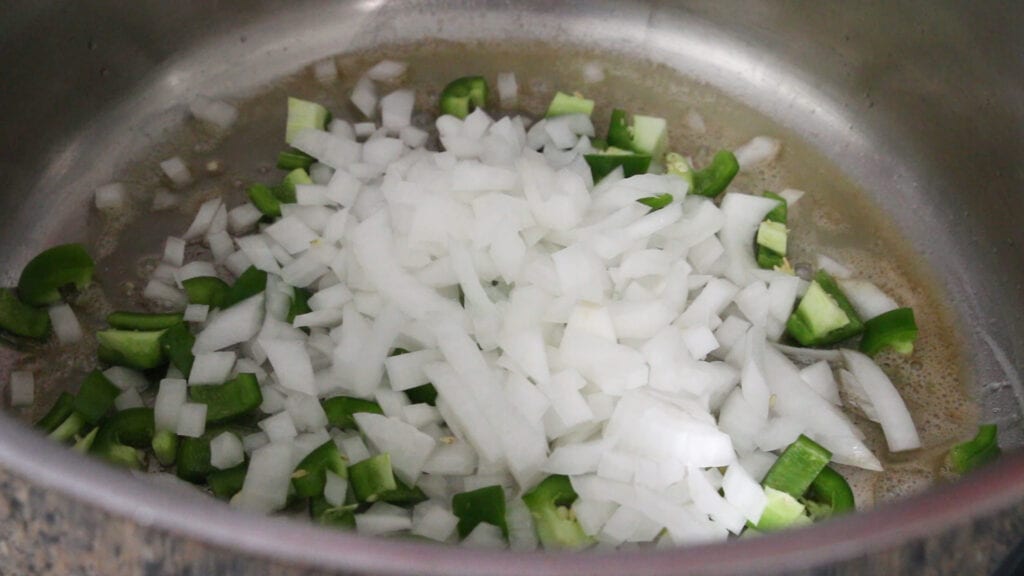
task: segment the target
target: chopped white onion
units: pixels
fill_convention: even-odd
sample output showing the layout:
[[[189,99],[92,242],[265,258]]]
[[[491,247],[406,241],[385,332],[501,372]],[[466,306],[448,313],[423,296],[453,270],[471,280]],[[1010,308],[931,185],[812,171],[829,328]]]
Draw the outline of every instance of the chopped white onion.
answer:
[[[317,81],[326,84],[335,81],[338,77],[338,72],[336,64],[333,57],[313,63],[313,73]]]
[[[160,167],[163,172],[174,185],[178,187],[183,187],[191,184],[193,180],[190,171],[182,159],[178,155],[160,162]]]
[[[34,403],[35,393],[34,394],[35,385],[33,373],[28,371],[14,371],[10,373],[9,389],[11,406],[29,406]]]
[[[778,155],[781,150],[781,142],[776,139],[764,136],[757,136],[748,142],[738,147],[733,151],[740,166],[740,170],[746,171],[767,163],[772,162]]]
[[[212,125],[221,130],[225,130],[232,126],[236,121],[238,117],[238,109],[228,103],[203,96],[197,96],[189,105],[189,110],[194,117],[202,121]]]
[[[123,208],[127,200],[127,192],[124,184],[120,183],[111,183],[97,188],[94,193],[96,207],[101,211],[116,210]]]
[[[129,388],[125,390],[115,398],[114,405],[117,410],[121,411],[133,408],[143,407],[145,404],[137,388]]]
[[[177,429],[179,413],[186,402],[187,392],[187,381],[178,379],[165,379],[160,382],[154,405],[154,422],[156,431],[168,431],[175,432]]]
[[[200,323],[205,322],[208,316],[210,307],[205,304],[191,304],[186,307],[182,318],[187,322]]]
[[[221,384],[227,381],[234,366],[237,357],[236,352],[224,351],[222,352],[209,352],[196,354],[189,377],[189,385],[210,385]]]
[[[202,436],[205,431],[207,408],[207,404],[193,403],[187,402],[181,405],[178,414],[178,419],[175,431],[179,436],[191,437],[196,438]]]
[[[235,434],[229,431],[225,431],[213,438],[210,442],[210,461],[212,466],[220,470],[231,468],[240,464],[244,461],[245,455],[242,440]]]
[[[351,97],[351,101],[362,114],[367,118],[372,119],[376,116],[377,98],[376,88],[372,80],[366,76],[358,80],[353,90]]]
[[[47,310],[53,330],[58,340],[62,344],[67,344],[76,343],[82,340],[83,336],[82,328],[70,306],[66,304],[53,305]]]
[[[917,430],[902,398],[885,373],[866,355],[852,350],[842,350],[843,357],[847,366],[856,378],[866,396],[870,401],[885,434],[889,450],[895,452],[915,449],[921,446]]]
[[[407,64],[403,62],[388,60],[382,60],[366,71],[366,77],[374,81],[385,82],[394,80],[402,76],[405,72],[407,68]]]

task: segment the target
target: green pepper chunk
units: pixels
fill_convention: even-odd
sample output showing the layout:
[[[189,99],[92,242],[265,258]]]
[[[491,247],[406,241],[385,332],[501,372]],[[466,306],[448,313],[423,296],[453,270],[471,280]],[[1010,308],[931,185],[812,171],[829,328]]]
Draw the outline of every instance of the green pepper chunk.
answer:
[[[218,277],[210,276],[203,276],[188,279],[183,281],[182,285],[191,304],[209,305],[212,308],[219,308],[223,306],[228,294],[230,288],[228,284]]]
[[[788,212],[787,204],[784,198],[770,191],[765,191],[763,196],[776,201],[777,205],[768,213],[758,229],[755,245],[756,249],[756,260],[761,268],[770,270],[786,267],[786,260],[788,231],[786,227]]]
[[[339,450],[333,440],[328,440],[305,457],[298,465],[292,476],[292,484],[297,495],[301,497],[313,497],[322,495],[326,482],[326,472],[330,471],[344,478],[347,477],[346,459]]]
[[[777,201],[777,206],[770,211],[766,216],[765,219],[772,222],[787,223],[788,217],[788,202],[781,196],[771,191],[766,190],[762,193],[764,197]]]
[[[546,117],[550,118],[564,115],[579,114],[590,116],[593,111],[595,103],[593,100],[587,99],[581,96],[568,94],[558,91],[555,95],[552,100],[546,113]]]
[[[310,129],[322,130],[327,123],[330,116],[329,111],[323,106],[317,103],[293,97],[289,97],[287,102],[286,143],[290,143],[302,131]]]
[[[309,185],[314,183],[304,168],[296,168],[288,173],[283,179],[281,184],[272,188],[275,196],[282,204],[293,204],[297,202],[296,189],[296,185]]]
[[[171,364],[183,374],[186,379],[189,375],[194,361],[192,349],[195,342],[195,338],[186,324],[181,323],[166,330],[160,338],[161,349]]]
[[[721,150],[715,154],[710,164],[704,168],[693,172],[693,186],[692,193],[698,195],[712,198],[716,197],[725,190],[739,171],[739,164],[734,154],[727,150]]]
[[[211,472],[215,470],[211,463],[210,438],[208,434],[198,438],[188,437],[180,437],[178,443],[178,449],[176,457],[176,473],[178,477],[189,482],[197,484],[203,483]]]
[[[599,154],[585,154],[584,158],[591,170],[592,176],[595,183],[599,182],[617,168],[621,166],[625,177],[647,173],[651,160],[651,156],[646,154],[604,152]]]
[[[297,149],[290,149],[279,152],[276,164],[277,168],[289,171],[300,168],[308,171],[309,167],[315,162],[315,158]]]
[[[565,548],[569,549],[580,548],[590,545],[593,541],[584,531],[576,519],[569,513],[571,505],[578,497],[568,477],[563,475],[553,475],[548,477],[524,495],[522,499],[530,511],[533,518],[539,540],[545,548]]]
[[[685,181],[688,185],[688,189],[692,190],[693,186],[693,172],[688,159],[680,154],[674,152],[670,152],[665,156],[666,173],[677,176]]]
[[[400,479],[395,477],[396,488],[395,489],[382,492],[379,497],[379,501],[385,502],[399,506],[413,506],[429,499],[421,489],[415,486],[411,487],[406,484]]]
[[[136,448],[145,448],[151,445],[154,434],[154,426],[153,409],[141,407],[118,412],[98,427],[99,431],[89,451],[115,464],[139,470],[144,462],[144,454]]]
[[[912,308],[898,308],[882,314],[864,322],[864,332],[860,345],[860,350],[869,356],[873,356],[886,348],[890,348],[900,354],[907,355],[911,354],[918,334],[918,329]]]
[[[389,454],[383,453],[351,465],[348,469],[349,482],[354,495],[359,502],[371,503],[380,500],[382,495],[397,488],[396,480],[394,476]]]
[[[673,196],[670,194],[664,193],[658,195],[639,199],[636,201],[649,207],[654,211],[659,210],[669,205],[673,200]]]
[[[94,442],[99,430],[98,428],[94,428],[84,436],[78,438],[72,447],[73,450],[82,454],[87,454],[90,450]]]
[[[794,442],[787,447],[768,471],[763,480],[762,484],[767,487],[784,492],[795,498],[802,497],[814,480],[828,464],[832,456],[831,452],[802,434]]]
[[[633,149],[633,140],[628,123],[626,111],[621,109],[613,109],[611,116],[608,131],[607,146],[629,151]]]
[[[0,328],[14,335],[40,340],[44,339],[49,335],[51,326],[49,315],[45,310],[34,308],[20,301],[13,291],[8,289],[0,289]]]
[[[114,401],[121,391],[98,370],[94,370],[87,376],[74,400],[74,411],[90,424],[96,424],[109,412],[114,405]]]
[[[493,485],[454,495],[452,499],[452,512],[459,520],[457,528],[460,538],[465,538],[481,523],[488,523],[501,529],[503,535],[508,539],[508,529],[506,519],[506,510],[504,490],[500,485]]]
[[[815,521],[855,511],[856,507],[853,491],[843,476],[830,467],[825,466],[811,484],[805,495],[807,507]]]
[[[65,442],[76,436],[86,424],[84,417],[77,412],[73,412],[58,426],[48,434],[49,438],[59,442]]]
[[[136,407],[117,412],[100,424],[100,436],[102,440],[126,445],[136,448],[150,448],[155,432],[154,413],[152,408],[144,407]]]
[[[223,308],[228,308],[266,290],[267,277],[267,273],[250,265],[235,281],[228,291],[224,301]]]
[[[161,338],[166,330],[152,331],[143,331],[110,329],[98,332],[96,336],[99,344],[98,355],[101,361],[113,365],[124,366],[140,370],[148,370],[167,364],[167,359],[161,344]]]
[[[266,216],[277,218],[281,216],[281,202],[271,188],[262,184],[253,184],[247,188],[247,194],[250,200],[257,209]]]
[[[488,95],[488,87],[485,79],[479,75],[455,79],[444,88],[440,97],[440,108],[441,114],[451,115],[463,120],[473,109],[485,107]]]
[[[767,499],[767,504],[755,529],[760,532],[770,532],[788,528],[810,524],[811,520],[806,513],[806,507],[799,500],[788,493],[769,487],[764,487],[765,495]]]
[[[231,498],[242,489],[248,469],[248,462],[244,462],[234,467],[222,470],[215,470],[208,474],[207,479],[207,483],[214,495],[219,498],[227,500]]]
[[[123,311],[116,311],[107,316],[106,321],[110,327],[121,330],[152,331],[167,329],[183,322],[183,313],[142,313]]]
[[[159,463],[163,466],[171,466],[175,463],[178,447],[178,436],[172,432],[167,430],[155,431],[151,443],[151,447]]]
[[[855,310],[832,277],[823,270],[819,270],[810,286],[794,312],[787,321],[787,332],[803,346],[820,346],[834,344],[860,334],[865,327]]]
[[[972,440],[957,445],[950,450],[949,457],[953,470],[960,474],[968,473],[996,459],[1001,453],[997,438],[997,426],[993,424],[980,425],[977,434]]]
[[[51,408],[35,425],[38,428],[48,434],[52,432],[66,420],[74,412],[75,397],[67,392],[62,392]]]
[[[335,528],[346,529],[355,529],[355,515],[358,505],[345,505],[334,508],[323,496],[310,499],[310,516],[318,524]]]
[[[836,343],[863,333],[864,325],[862,320],[833,277],[827,271],[819,270],[815,275],[815,280],[834,300],[851,321],[848,325],[841,328],[834,333],[830,334],[827,343]]]
[[[296,316],[312,312],[308,302],[311,295],[308,290],[301,288],[295,288],[293,296],[290,303],[287,318],[289,324],[293,323]]]
[[[322,401],[321,403],[330,425],[342,429],[353,429],[357,427],[352,414],[359,413],[371,413],[383,415],[383,410],[377,402],[346,396],[336,396]]]
[[[432,406],[436,406],[438,392],[432,384],[428,383],[406,390],[405,394],[412,404],[424,403]]]
[[[207,405],[206,422],[215,423],[227,421],[243,415],[259,407],[263,400],[262,394],[256,375],[249,373],[240,373],[234,379],[219,385],[205,385],[189,387],[189,395],[192,401]]]
[[[21,301],[33,306],[42,306],[55,303],[61,300],[60,290],[72,284],[78,291],[83,289],[91,282],[95,266],[93,260],[81,244],[73,243],[55,246],[44,251],[31,260],[22,271],[18,284],[18,295]]]

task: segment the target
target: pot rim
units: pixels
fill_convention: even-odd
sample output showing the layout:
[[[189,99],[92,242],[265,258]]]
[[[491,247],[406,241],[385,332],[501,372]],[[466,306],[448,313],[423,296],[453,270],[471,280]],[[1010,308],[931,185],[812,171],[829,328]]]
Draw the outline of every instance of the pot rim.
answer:
[[[293,564],[387,574],[415,573],[425,575],[476,574],[527,574],[544,575],[583,573],[594,575],[721,574],[749,571],[762,572],[767,564],[779,569],[795,569],[853,558],[960,524],[1024,498],[1024,453],[1005,454],[998,462],[964,480],[938,486],[919,495],[816,526],[750,539],[661,550],[580,553],[487,551],[385,538],[372,538],[320,528],[312,524],[236,510],[208,498],[180,494],[71,451],[28,428],[5,414],[0,417],[0,464],[39,487],[57,491],[78,501],[140,524],[225,549]]]

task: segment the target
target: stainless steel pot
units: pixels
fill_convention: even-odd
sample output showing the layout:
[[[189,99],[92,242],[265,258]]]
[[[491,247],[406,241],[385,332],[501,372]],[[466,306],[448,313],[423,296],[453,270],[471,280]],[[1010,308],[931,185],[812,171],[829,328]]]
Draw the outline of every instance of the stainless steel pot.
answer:
[[[1022,443],[1019,367],[1024,365],[1024,226],[1024,34],[1024,6],[1013,3],[632,2],[310,1],[40,1],[5,4],[0,22],[0,167],[6,188],[0,198],[0,257],[8,284],[27,259],[47,243],[84,237],[90,190],[108,179],[129,151],[158,139],[159,127],[180,122],[179,104],[194,93],[239,93],[327,55],[394,42],[434,38],[543,40],[615,50],[666,64],[713,85],[776,120],[816,148],[871,194],[936,273],[964,331],[973,379],[987,419],[1001,422],[1004,446]],[[31,556],[39,541],[54,545],[60,565],[84,573],[306,573],[302,566],[356,573],[479,574],[556,574],[893,573],[928,563],[935,573],[974,573],[989,569],[1023,529],[1024,455],[1012,455],[976,476],[870,512],[801,531],[720,545],[649,553],[512,555],[362,538],[279,519],[250,516],[146,483],[70,453],[3,416],[0,420],[0,464],[3,574],[45,571]],[[96,534],[103,548],[82,547]]]

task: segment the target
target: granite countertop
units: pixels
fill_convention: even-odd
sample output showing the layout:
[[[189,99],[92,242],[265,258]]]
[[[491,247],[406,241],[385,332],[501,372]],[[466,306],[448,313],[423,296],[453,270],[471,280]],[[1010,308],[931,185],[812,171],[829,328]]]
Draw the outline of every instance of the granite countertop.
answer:
[[[175,575],[311,576],[327,572],[291,566],[214,547],[174,534],[137,524],[54,492],[43,490],[4,470],[0,470],[0,575],[105,576],[130,575],[156,576]],[[928,539],[842,564],[797,573],[808,576],[833,576],[851,574],[904,574],[912,566],[916,575],[990,575],[999,565],[1013,546],[1024,539],[1024,502],[992,516],[973,521]]]

